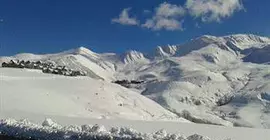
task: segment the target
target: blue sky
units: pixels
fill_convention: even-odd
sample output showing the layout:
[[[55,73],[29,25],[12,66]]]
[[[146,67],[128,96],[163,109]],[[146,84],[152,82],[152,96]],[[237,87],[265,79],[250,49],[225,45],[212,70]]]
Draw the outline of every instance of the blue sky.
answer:
[[[121,53],[133,49],[145,52],[152,51],[157,45],[177,44],[185,42],[191,39],[205,34],[217,36],[240,33],[249,33],[266,36],[270,36],[270,18],[268,14],[270,13],[270,0],[171,0],[167,1],[161,0],[67,0],[0,0],[0,55],[12,55],[18,53],[28,52],[37,53],[50,53],[62,51],[81,46],[85,46],[96,52],[112,52]]]

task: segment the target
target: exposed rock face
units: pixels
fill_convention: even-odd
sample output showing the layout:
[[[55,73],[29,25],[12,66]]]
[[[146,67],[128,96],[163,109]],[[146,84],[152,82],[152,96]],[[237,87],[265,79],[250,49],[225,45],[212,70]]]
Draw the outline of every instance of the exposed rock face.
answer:
[[[59,66],[52,63],[48,62],[37,61],[33,62],[21,60],[12,60],[9,62],[4,62],[2,63],[2,67],[16,68],[20,68],[35,69],[42,70],[43,73],[48,73],[61,75],[70,76],[86,76],[87,74],[87,72],[83,71],[75,71],[71,69],[69,69],[65,66]]]
[[[115,83],[127,88],[129,88],[133,85],[138,85],[144,83],[144,81],[140,81],[132,80],[131,81],[127,80],[116,80],[118,81],[113,81],[113,83]]]

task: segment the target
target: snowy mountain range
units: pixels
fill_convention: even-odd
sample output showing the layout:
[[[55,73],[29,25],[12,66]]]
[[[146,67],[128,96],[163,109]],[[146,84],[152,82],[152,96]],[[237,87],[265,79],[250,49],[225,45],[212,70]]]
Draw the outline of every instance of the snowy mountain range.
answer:
[[[0,57],[0,62],[7,62],[14,59],[25,60],[51,62],[73,69],[86,71],[88,77],[79,77],[73,78],[62,76],[46,74],[34,70],[20,69],[0,68],[0,74],[2,78],[0,88],[4,92],[2,95],[3,101],[1,115],[5,117],[16,116],[11,113],[15,111],[33,114],[41,114],[61,116],[102,118],[115,119],[119,118],[141,120],[168,120],[232,126],[240,126],[264,128],[270,128],[270,38],[253,35],[238,34],[234,35],[219,37],[211,36],[203,36],[179,45],[158,46],[152,53],[144,53],[133,50],[123,54],[107,53],[98,54],[86,48],[82,47],[55,54],[50,54],[40,55],[27,53],[6,57]],[[115,80],[134,80],[143,81],[143,83],[137,85],[133,85],[129,88],[123,87],[114,83]],[[12,103],[16,100],[16,104]]]

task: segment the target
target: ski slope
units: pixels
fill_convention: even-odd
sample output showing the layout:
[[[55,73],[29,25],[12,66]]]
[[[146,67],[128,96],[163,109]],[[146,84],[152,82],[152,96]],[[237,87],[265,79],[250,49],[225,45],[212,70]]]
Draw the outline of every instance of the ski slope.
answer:
[[[23,69],[18,69],[0,68],[1,82],[0,80],[1,98],[1,116],[12,112],[13,114],[17,112],[19,113],[14,115],[19,117],[21,112],[57,116],[78,117],[104,119],[118,119],[143,120],[166,120],[185,121],[185,120],[168,111],[153,101],[137,93],[124,88],[118,85],[99,80],[95,80],[88,77],[82,77],[72,78],[63,76],[44,74],[38,71]]]

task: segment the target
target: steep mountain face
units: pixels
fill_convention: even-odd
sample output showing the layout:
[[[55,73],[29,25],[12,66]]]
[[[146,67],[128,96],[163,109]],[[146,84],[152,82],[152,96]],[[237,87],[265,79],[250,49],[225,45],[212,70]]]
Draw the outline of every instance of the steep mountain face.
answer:
[[[253,35],[248,35],[238,34],[224,37],[204,36],[194,39],[184,44],[159,47],[150,55],[146,55],[140,52],[134,51],[130,51],[120,55],[111,53],[97,54],[85,48],[80,48],[56,54],[40,55],[26,54],[22,54],[10,57],[1,57],[0,61],[7,61],[10,59],[29,59],[49,61],[75,69],[83,70],[87,71],[89,76],[95,79],[102,79],[108,82],[116,80],[133,80],[144,81],[140,85],[134,86],[130,89],[126,89],[146,96],[170,111],[193,122],[199,123],[216,124],[230,126],[244,126],[253,127],[270,128],[269,102],[270,84],[270,75],[269,54],[270,38]]]
[[[132,63],[143,62],[148,61],[144,56],[144,54],[143,53],[132,50],[133,51],[129,51],[125,53],[122,57],[124,64],[128,64]]]
[[[175,45],[169,45],[165,47],[158,46],[155,51],[155,55],[153,56],[157,57],[161,57],[163,58],[165,57],[169,57],[175,55],[175,54],[177,50],[177,46]]]

